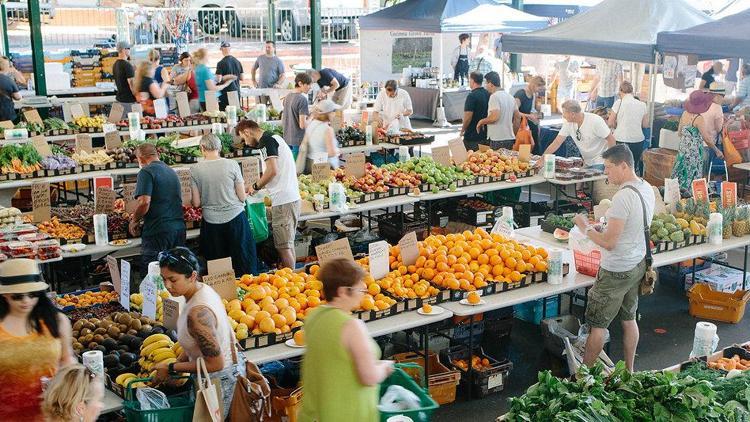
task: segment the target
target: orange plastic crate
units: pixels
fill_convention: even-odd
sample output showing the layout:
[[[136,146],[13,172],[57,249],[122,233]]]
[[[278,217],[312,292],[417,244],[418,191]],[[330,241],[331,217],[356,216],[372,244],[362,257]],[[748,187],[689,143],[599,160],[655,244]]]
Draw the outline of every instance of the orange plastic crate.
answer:
[[[689,300],[689,314],[695,317],[731,323],[737,323],[741,321],[744,315],[746,305],[750,297],[750,291],[738,290],[733,293],[726,293],[713,290],[710,286],[702,283],[696,283],[690,290],[688,294]]]

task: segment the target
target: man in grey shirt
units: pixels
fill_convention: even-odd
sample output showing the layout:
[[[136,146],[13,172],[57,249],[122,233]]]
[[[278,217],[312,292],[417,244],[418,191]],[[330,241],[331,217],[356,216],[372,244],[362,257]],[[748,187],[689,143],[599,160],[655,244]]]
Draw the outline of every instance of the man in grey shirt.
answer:
[[[307,73],[301,73],[296,75],[295,80],[295,87],[293,92],[288,94],[284,97],[283,104],[282,123],[284,132],[283,137],[291,149],[295,159],[299,151],[299,146],[304,137],[306,125],[306,120],[309,114],[308,101],[307,95],[313,80]]]
[[[270,40],[265,42],[265,53],[257,58],[252,70],[252,80],[254,85],[258,88],[271,88],[283,81],[285,70],[283,62],[275,54],[275,42]],[[259,79],[256,79],[256,72],[260,70]]]
[[[257,273],[257,262],[255,242],[245,209],[244,202],[246,198],[244,182],[239,163],[233,160],[220,158],[221,142],[214,134],[203,135],[199,146],[205,159],[191,168],[192,184],[192,193],[191,204],[195,207],[202,207],[203,213],[199,243],[202,256],[209,260],[231,257],[236,276]]]

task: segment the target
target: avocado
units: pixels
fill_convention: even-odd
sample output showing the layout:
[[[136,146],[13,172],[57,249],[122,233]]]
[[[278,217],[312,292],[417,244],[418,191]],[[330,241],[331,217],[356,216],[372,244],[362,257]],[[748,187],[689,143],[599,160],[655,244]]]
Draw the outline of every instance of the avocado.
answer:
[[[120,356],[120,361],[123,365],[128,366],[132,365],[135,362],[137,362],[138,358],[136,354],[132,353],[122,353]]]
[[[108,368],[112,368],[118,365],[119,365],[119,360],[118,356],[112,354],[108,354],[103,357],[103,362],[105,367]]]
[[[109,350],[111,351],[117,349],[118,347],[118,342],[111,338],[105,338],[101,344]]]

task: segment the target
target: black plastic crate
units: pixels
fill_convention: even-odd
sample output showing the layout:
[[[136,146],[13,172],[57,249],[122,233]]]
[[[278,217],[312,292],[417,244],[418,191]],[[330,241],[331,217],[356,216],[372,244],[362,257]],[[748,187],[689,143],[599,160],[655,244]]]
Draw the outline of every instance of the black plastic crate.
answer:
[[[476,198],[460,200],[457,205],[456,212],[457,220],[474,226],[483,226],[489,224],[494,224],[497,218],[501,212],[501,208],[481,199]]]
[[[442,351],[448,366],[459,370],[461,374],[460,388],[465,390],[471,388],[472,396],[482,398],[494,393],[502,391],[507,383],[507,379],[513,367],[513,363],[506,359],[498,360],[484,353],[481,347],[475,348],[472,354],[468,347],[463,345],[457,345]],[[470,381],[470,376],[469,372],[454,364],[454,360],[461,359],[468,361],[469,365],[473,354],[490,362],[490,368],[485,370],[479,371],[474,370]]]
[[[422,240],[429,235],[429,226],[427,220],[416,219],[411,215],[400,213],[394,213],[382,215],[377,217],[378,229],[381,237],[393,244],[397,243],[404,235],[410,232],[416,232],[418,240]]]

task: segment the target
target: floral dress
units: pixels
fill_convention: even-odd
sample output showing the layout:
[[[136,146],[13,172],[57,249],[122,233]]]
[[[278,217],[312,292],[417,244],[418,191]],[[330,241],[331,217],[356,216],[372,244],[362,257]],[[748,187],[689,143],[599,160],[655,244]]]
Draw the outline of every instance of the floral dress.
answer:
[[[680,139],[677,157],[672,171],[671,178],[678,178],[680,189],[689,190],[692,184],[692,180],[703,178],[703,138],[697,126],[695,126],[695,121],[700,115],[695,116],[690,124],[683,127],[679,135]]]

